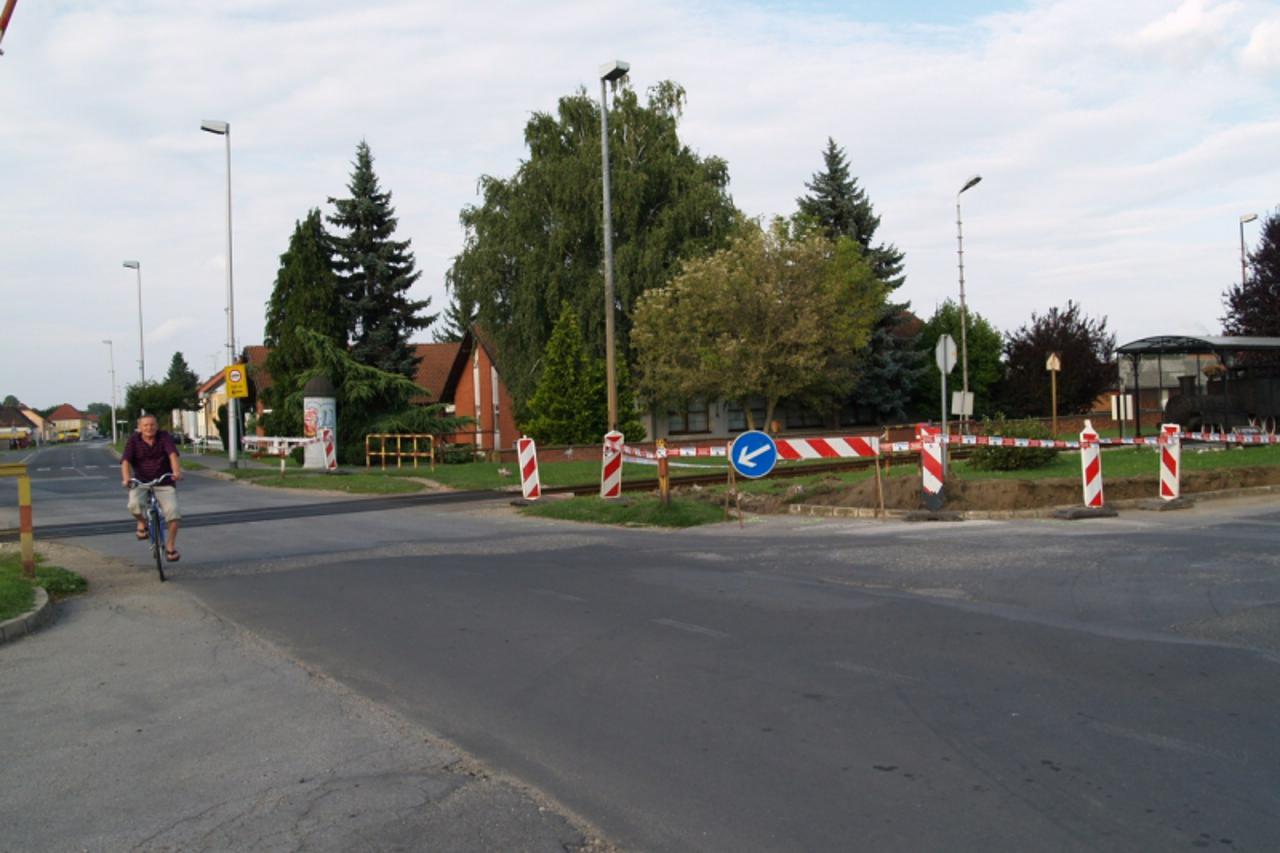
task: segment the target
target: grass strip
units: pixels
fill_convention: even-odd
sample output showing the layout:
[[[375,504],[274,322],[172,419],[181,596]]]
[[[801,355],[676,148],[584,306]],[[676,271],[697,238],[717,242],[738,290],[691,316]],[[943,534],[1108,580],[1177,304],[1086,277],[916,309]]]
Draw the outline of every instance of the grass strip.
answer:
[[[621,501],[606,501],[594,496],[552,501],[535,504],[524,509],[524,514],[554,519],[624,526],[682,528],[723,521],[723,511],[721,507],[702,501],[674,498],[665,506],[655,497],[628,497]]]
[[[60,567],[45,565],[41,556],[36,554],[36,577],[34,583],[22,576],[20,551],[0,550],[0,622],[26,612],[33,607],[36,586],[44,587],[54,601],[84,592],[87,588],[87,581],[81,576]]]

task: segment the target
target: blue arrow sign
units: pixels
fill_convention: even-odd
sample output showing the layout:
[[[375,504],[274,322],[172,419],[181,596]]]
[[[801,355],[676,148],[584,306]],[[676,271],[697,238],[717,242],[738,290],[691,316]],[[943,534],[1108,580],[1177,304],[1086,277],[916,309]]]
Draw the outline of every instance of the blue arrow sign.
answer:
[[[753,478],[764,477],[772,471],[779,459],[775,442],[767,433],[755,429],[738,435],[730,446],[729,460],[735,471],[744,477]]]

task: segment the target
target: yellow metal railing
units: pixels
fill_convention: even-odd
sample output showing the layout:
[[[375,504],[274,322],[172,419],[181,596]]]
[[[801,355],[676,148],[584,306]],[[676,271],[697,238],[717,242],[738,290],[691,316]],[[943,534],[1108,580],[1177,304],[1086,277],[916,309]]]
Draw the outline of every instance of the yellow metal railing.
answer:
[[[35,579],[35,567],[30,478],[25,464],[12,463],[8,464],[0,464],[0,476],[18,478],[19,527],[20,533],[22,570],[25,578]]]
[[[435,436],[427,434],[368,434],[365,439],[366,468],[371,468],[373,459],[379,459],[381,469],[386,470],[388,457],[394,458],[397,468],[402,467],[405,459],[412,459],[413,467],[417,468],[419,458],[429,459],[432,472],[436,465],[435,449]],[[420,450],[419,442],[426,442],[427,450]],[[387,446],[394,440],[394,447]],[[377,448],[373,449],[376,441]]]

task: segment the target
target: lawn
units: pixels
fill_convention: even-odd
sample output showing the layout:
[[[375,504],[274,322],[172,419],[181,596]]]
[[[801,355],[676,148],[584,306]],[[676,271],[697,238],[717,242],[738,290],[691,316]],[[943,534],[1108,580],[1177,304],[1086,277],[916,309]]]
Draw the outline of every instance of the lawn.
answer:
[[[43,586],[54,600],[83,592],[87,587],[87,582],[81,576],[59,567],[45,565],[42,558],[37,553],[36,578],[34,584],[22,576],[20,551],[7,549],[0,552],[0,621],[17,616],[31,609],[34,602],[34,586]]]
[[[674,498],[665,506],[654,496],[628,496],[619,501],[605,501],[595,496],[541,502],[523,509],[526,514],[545,518],[626,526],[682,528],[723,521],[723,508],[704,501]]]

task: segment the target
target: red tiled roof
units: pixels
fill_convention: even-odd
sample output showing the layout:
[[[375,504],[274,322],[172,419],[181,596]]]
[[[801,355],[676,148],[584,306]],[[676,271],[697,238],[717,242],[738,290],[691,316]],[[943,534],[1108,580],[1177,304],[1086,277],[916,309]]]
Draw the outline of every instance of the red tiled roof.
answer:
[[[4,406],[0,408],[0,427],[28,429],[34,429],[38,426],[28,418],[21,410],[16,407],[10,406]]]
[[[271,376],[266,367],[266,361],[271,349],[262,345],[246,346],[244,351],[249,365],[249,375],[253,378],[258,394],[266,389],[272,387],[273,381]]]
[[[64,403],[51,412],[47,419],[53,421],[80,420],[85,419],[86,416],[70,404]]]
[[[449,374],[460,348],[460,343],[429,343],[427,344],[413,344],[415,356],[420,359],[414,379],[416,383],[428,389],[429,393],[429,401],[433,403],[444,402],[444,395]]]

